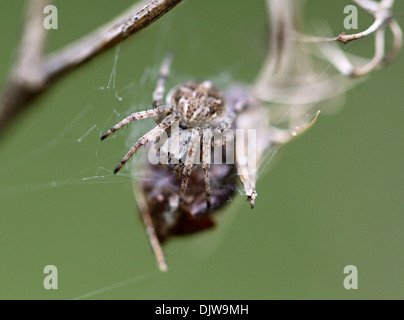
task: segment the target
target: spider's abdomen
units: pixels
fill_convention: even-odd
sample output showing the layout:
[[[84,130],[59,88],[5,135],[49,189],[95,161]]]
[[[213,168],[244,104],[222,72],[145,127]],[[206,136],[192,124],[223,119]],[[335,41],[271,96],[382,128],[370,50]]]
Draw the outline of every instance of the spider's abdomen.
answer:
[[[223,114],[225,107],[224,98],[222,92],[218,89],[209,81],[200,82],[196,81],[192,81],[178,86],[172,90],[170,94],[168,95],[169,103],[175,106],[177,112],[181,115],[182,121],[184,124],[190,127],[201,126],[205,124],[210,124],[213,122]]]

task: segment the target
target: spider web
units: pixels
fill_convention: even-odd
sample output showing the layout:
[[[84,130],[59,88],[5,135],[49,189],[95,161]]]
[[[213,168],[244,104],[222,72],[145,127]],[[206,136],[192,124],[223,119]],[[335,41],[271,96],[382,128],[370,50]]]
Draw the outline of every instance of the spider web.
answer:
[[[101,146],[99,139],[102,133],[126,114],[137,110],[136,105],[147,105],[150,100],[150,90],[138,90],[144,86],[153,87],[158,71],[160,60],[165,51],[164,41],[156,41],[156,47],[154,51],[155,63],[153,67],[146,67],[140,77],[138,82],[131,82],[122,87],[117,84],[119,79],[119,59],[122,47],[118,45],[113,56],[112,68],[105,85],[96,87],[92,92],[96,96],[103,92],[112,97],[116,104],[111,104],[109,117],[102,119],[97,115],[97,108],[93,102],[89,102],[66,123],[55,136],[46,142],[36,147],[27,148],[22,157],[12,153],[4,156],[0,170],[0,174],[4,180],[16,174],[19,170],[28,168],[30,164],[40,162],[44,156],[63,149],[65,144],[76,146],[91,142],[96,148],[90,151],[94,156],[92,163],[70,176],[48,181],[36,182],[25,182],[13,184],[0,185],[0,199],[5,199],[11,196],[22,195],[33,192],[41,192],[62,187],[101,184],[111,184],[111,188],[119,184],[131,185],[137,177],[125,170],[118,175],[114,175],[111,164],[120,160],[120,154],[116,153],[107,155],[105,151],[100,152]],[[194,240],[193,247],[188,248],[189,253],[198,259],[208,259],[220,245],[236,215],[232,215],[222,215],[220,231],[208,236],[201,235],[199,240]],[[110,291],[114,291],[141,282],[148,281],[163,274],[158,271],[153,272],[141,271],[138,275],[112,283],[105,281],[105,285],[88,292],[82,291],[72,295],[74,299],[87,299]],[[138,123],[130,129],[124,130],[115,136],[121,137],[127,135],[126,144],[127,148],[143,132],[154,125],[150,120]],[[236,206],[249,206],[244,199],[235,198],[229,210],[236,210]],[[267,169],[277,152],[276,148],[260,169]],[[232,80],[228,73],[224,73],[218,76],[219,82],[227,82]],[[160,40],[166,36],[169,29],[166,24],[159,32]],[[331,64],[325,68],[321,77],[326,74]],[[154,263],[154,258],[151,253],[148,258]],[[122,153],[122,144],[119,149]],[[244,193],[240,188],[239,193]],[[285,114],[290,112],[291,107]],[[199,250],[194,250],[196,246]]]
[[[121,142],[119,146],[120,153],[108,154],[102,148],[99,138],[109,127],[121,119],[125,115],[143,109],[150,104],[151,90],[137,90],[145,86],[152,88],[155,84],[161,60],[167,49],[163,41],[169,29],[170,19],[158,32],[159,40],[155,43],[154,56],[155,64],[151,67],[145,67],[138,81],[129,83],[119,88],[119,63],[121,51],[121,45],[117,46],[113,55],[112,67],[104,85],[94,86],[90,90],[89,101],[81,109],[69,119],[65,117],[62,127],[58,129],[58,133],[54,135],[49,139],[44,139],[36,145],[29,146],[24,150],[23,154],[19,154],[14,151],[2,154],[2,165],[0,172],[2,178],[0,186],[0,202],[4,204],[6,199],[10,197],[20,197],[26,194],[43,194],[53,190],[67,190],[66,188],[106,184],[111,185],[111,190],[116,185],[124,184],[130,187],[137,178],[125,168],[118,176],[113,174],[113,164],[118,162],[125,152]],[[28,170],[31,164],[36,165],[44,161],[51,154],[58,153],[67,146],[82,151],[81,145],[90,145],[96,146],[88,154],[93,153],[92,163],[71,175],[61,174],[58,178],[43,181],[43,179],[26,175],[22,181],[14,180],[11,178],[22,171]],[[151,251],[148,257],[152,267],[156,271],[142,271],[133,277],[110,284],[105,280],[105,287],[98,288],[94,285],[94,291],[87,292],[83,290],[71,295],[74,300],[86,299],[163,275],[155,266],[154,257]],[[153,127],[152,120],[145,120],[129,128],[123,129],[111,138],[112,142],[125,136],[125,144],[128,148],[141,134]],[[109,98],[110,114],[108,118],[101,118],[98,114],[98,107],[93,100],[98,100],[100,96]],[[217,232],[216,236],[210,238],[211,245],[217,245],[217,240],[223,238],[223,234]],[[143,231],[144,242],[140,244],[148,251],[147,236]],[[5,240],[2,245],[12,246],[13,241]],[[211,254],[211,250],[200,254],[205,256]],[[136,221],[139,225],[139,229],[143,228],[140,221]],[[221,80],[228,75],[221,74]],[[63,168],[63,159],[59,159],[61,165]],[[125,195],[134,198],[130,193]],[[133,215],[132,211],[127,215]]]

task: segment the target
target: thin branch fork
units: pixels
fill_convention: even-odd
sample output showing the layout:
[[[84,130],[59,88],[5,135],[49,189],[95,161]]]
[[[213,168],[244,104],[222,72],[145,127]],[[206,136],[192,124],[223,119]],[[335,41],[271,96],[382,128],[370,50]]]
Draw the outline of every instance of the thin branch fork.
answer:
[[[119,43],[151,24],[179,4],[183,0],[155,0],[138,2],[119,16],[84,37],[49,55],[43,57],[43,49],[45,41],[46,31],[43,25],[43,12],[46,5],[50,4],[52,0],[36,0],[28,2],[27,18],[20,45],[16,62],[12,69],[0,95],[0,131],[4,130],[7,124],[26,108],[32,100],[45,91],[59,78]]]
[[[359,39],[370,35],[381,28],[382,28],[388,24],[392,18],[391,8],[394,3],[394,0],[384,1],[377,3],[373,1],[365,0],[350,0],[369,12],[375,19],[373,23],[369,28],[362,32],[351,34],[340,33],[337,37],[320,37],[301,35],[299,36],[299,40],[305,42],[338,42],[347,43],[351,41]]]
[[[353,34],[348,34],[342,33],[335,37],[330,38],[324,37],[317,37],[301,35],[298,36],[299,40],[304,42],[323,43],[318,47],[323,54],[336,68],[343,75],[356,77],[365,75],[378,68],[384,66],[396,58],[402,47],[403,35],[400,27],[397,22],[393,19],[392,8],[394,4],[395,0],[382,0],[378,2],[371,0],[350,0],[371,14],[374,18],[373,24],[365,31]],[[355,67],[341,50],[337,47],[326,42],[340,42],[345,43],[371,35],[375,32],[375,52],[373,57],[363,66]],[[385,54],[385,32],[388,25],[393,35],[393,43],[392,48],[389,53]]]

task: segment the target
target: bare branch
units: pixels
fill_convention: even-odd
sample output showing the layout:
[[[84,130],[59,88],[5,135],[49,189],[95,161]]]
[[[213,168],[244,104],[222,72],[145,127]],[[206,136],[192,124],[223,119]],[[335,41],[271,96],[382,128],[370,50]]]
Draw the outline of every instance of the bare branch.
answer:
[[[393,44],[392,49],[384,58],[383,64],[387,64],[394,60],[398,55],[401,50],[403,43],[403,33],[400,26],[399,25],[395,20],[391,20],[389,26],[391,31],[393,35]]]
[[[365,65],[359,68],[356,68],[351,74],[351,75],[356,76],[361,76],[367,74],[373,70],[381,64],[384,59],[385,53],[385,34],[384,29],[378,29],[375,35],[375,53],[373,58]]]
[[[181,0],[154,0],[139,10],[132,10],[136,12],[118,23],[109,23],[88,36],[45,58],[44,68],[49,77],[53,78],[68,69],[78,66],[104,51],[112,47],[121,42],[133,34],[149,25],[177,5]],[[139,4],[133,8],[138,8]]]
[[[4,129],[9,119],[10,119],[21,110],[23,106],[29,103],[37,93],[43,90],[45,80],[40,68],[42,51],[45,40],[45,31],[42,18],[44,7],[51,2],[47,0],[39,0],[37,1],[30,1],[28,4],[26,19],[20,46],[18,50],[17,60],[14,67],[11,71],[7,81],[0,96],[0,130]]]
[[[303,48],[305,44],[300,42],[295,41],[294,34],[299,25],[298,18],[299,7],[295,0],[267,0],[267,4],[270,27],[269,49],[265,63],[253,87],[254,96],[262,101],[273,103],[293,106],[314,105],[342,94],[349,88],[350,84],[346,82],[344,77],[340,76],[329,77],[323,74],[322,70],[319,74],[309,56]],[[300,119],[298,123],[300,126]]]
[[[42,55],[45,33],[43,25],[43,8],[51,1],[47,0],[30,1],[27,20],[19,50],[20,53],[0,96],[0,131],[5,129],[6,125],[19,113],[27,107],[30,102],[53,84],[55,80],[66,74],[71,70],[81,65],[121,42],[152,23],[179,4],[183,0],[161,0],[143,1],[134,5],[123,14],[79,40],[54,53],[44,57]]]
[[[44,7],[50,3],[50,0],[41,0],[37,1],[30,1],[28,4],[26,20],[26,25],[24,26],[23,35],[19,50],[17,63],[13,77],[22,79],[33,86],[40,84],[43,80],[41,76],[41,72],[38,70],[40,65],[45,41],[45,29],[43,26],[43,22],[42,15]]]
[[[376,12],[378,9],[379,3],[375,2],[377,1],[369,0],[350,0],[359,6],[365,9],[370,13],[372,14]]]
[[[397,22],[393,19],[392,10],[394,4],[394,0],[383,0],[379,2],[368,0],[351,0],[356,4],[371,14],[374,18],[374,22],[369,28],[362,32],[347,35],[343,33],[333,38],[298,35],[298,39],[304,42],[311,42],[320,43],[319,48],[323,55],[329,59],[336,69],[344,75],[356,77],[365,75],[378,68],[384,66],[395,58],[401,49],[402,45],[402,32]],[[375,53],[373,57],[367,61],[364,65],[356,67],[352,64],[345,54],[337,47],[326,42],[341,42],[345,43],[371,35],[375,32]],[[393,46],[389,54],[385,55],[385,30],[387,26],[391,29],[393,36]]]
[[[150,244],[155,255],[158,267],[162,272],[167,271],[168,268],[165,259],[164,253],[163,251],[155,229],[150,211],[145,195],[139,184],[133,184],[135,198],[137,201],[147,233],[149,238]]]
[[[337,42],[335,41],[346,43],[350,41],[356,40],[370,35],[380,29],[384,27],[392,18],[391,9],[394,3],[394,0],[382,1],[379,3],[373,1],[365,0],[351,0],[367,11],[375,18],[375,20],[372,25],[367,29],[365,31],[353,34],[348,34],[342,33],[335,37],[330,38],[326,37],[316,37],[312,36],[300,35],[299,40],[305,42]]]

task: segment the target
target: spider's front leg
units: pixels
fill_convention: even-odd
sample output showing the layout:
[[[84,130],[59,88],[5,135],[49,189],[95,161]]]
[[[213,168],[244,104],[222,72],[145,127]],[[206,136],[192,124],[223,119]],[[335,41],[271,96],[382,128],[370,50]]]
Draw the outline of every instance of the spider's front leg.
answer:
[[[184,198],[192,168],[193,166],[198,144],[200,144],[200,129],[194,128],[192,130],[190,142],[186,157],[183,171],[182,175],[180,195],[180,203],[184,201]]]
[[[121,168],[138,149],[166,130],[175,122],[180,120],[180,115],[176,113],[175,113],[168,116],[157,126],[151,130],[139,139],[133,146],[120,162],[118,166],[115,168],[114,173],[116,174]]]
[[[122,120],[106,132],[101,138],[101,140],[103,140],[116,131],[125,125],[131,122],[136,120],[145,119],[150,117],[154,117],[166,113],[173,111],[173,107],[168,105],[163,105],[154,109],[137,112],[130,115]]]

